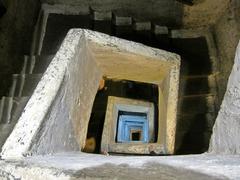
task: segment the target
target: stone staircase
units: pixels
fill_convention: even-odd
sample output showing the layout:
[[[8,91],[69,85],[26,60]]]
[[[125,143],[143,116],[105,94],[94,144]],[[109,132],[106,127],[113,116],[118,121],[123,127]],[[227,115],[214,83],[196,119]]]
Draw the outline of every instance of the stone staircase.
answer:
[[[212,130],[216,115],[216,106],[217,100],[216,85],[215,76],[212,71],[206,40],[201,37],[199,38],[188,38],[184,39],[178,38],[172,38],[172,46],[175,52],[181,55],[182,59],[180,81],[179,101],[177,133],[177,141],[182,143],[177,145],[178,154],[194,153],[203,152],[207,150]]]
[[[37,85],[41,78],[43,73],[53,57],[54,56],[48,55],[50,56],[24,56],[22,69],[20,74],[12,74],[12,84],[9,91],[8,95],[1,97],[0,104],[0,146],[2,146],[9,135],[13,129],[23,110],[25,106]]]
[[[47,24],[45,35],[40,56],[24,56],[22,72],[19,74],[14,74],[11,88],[8,97],[2,97],[0,102],[0,128],[6,130],[0,131],[0,135],[5,139],[11,131],[22,111],[27,101],[54,55],[58,50],[68,30],[72,28],[83,28],[90,29],[129,40],[139,42],[154,47],[170,51],[175,52],[181,55],[183,60],[181,69],[178,118],[177,137],[177,154],[192,153],[200,153],[206,151],[208,147],[208,142],[210,137],[216,114],[215,104],[216,100],[216,90],[215,77],[211,70],[211,66],[207,50],[207,44],[205,38],[195,38],[191,39],[185,38],[175,38],[171,37],[171,29],[161,24],[139,19],[135,19],[125,12],[96,10],[90,8],[89,14],[77,15],[49,14]],[[0,147],[4,141],[2,140]]]

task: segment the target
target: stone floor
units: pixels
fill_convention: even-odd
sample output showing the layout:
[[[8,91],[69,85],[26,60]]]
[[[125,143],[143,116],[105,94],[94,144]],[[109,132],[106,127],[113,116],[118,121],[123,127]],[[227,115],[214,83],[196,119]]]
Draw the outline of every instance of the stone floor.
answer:
[[[93,154],[79,153],[65,153],[63,154],[58,154],[42,156],[28,157],[23,160],[5,161],[0,161],[0,179],[46,179],[174,179],[195,179],[240,179],[240,155],[214,155],[208,154],[179,156],[109,156]]]

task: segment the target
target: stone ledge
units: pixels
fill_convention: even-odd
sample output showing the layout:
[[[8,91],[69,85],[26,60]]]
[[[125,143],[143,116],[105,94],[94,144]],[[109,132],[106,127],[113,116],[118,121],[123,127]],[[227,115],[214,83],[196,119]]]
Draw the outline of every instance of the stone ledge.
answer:
[[[113,178],[124,179],[149,179],[168,179],[173,180],[178,179],[183,180],[190,179],[194,179],[198,180],[203,179],[239,179],[240,175],[239,168],[240,164],[239,160],[240,156],[225,155],[223,156],[207,154],[182,156],[160,156],[156,157],[146,156],[109,156],[80,153],[76,153],[72,152],[67,154],[59,154],[26,158],[21,161],[0,161],[0,177],[9,178],[9,177],[30,179],[34,177],[34,179],[76,179],[81,178],[100,179],[109,179]]]

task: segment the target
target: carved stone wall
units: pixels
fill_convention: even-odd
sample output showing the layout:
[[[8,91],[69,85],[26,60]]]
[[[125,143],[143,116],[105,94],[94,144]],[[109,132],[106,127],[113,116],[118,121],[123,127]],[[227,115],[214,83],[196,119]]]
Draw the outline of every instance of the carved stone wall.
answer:
[[[219,19],[214,27],[214,34],[219,57],[216,63],[220,64],[219,65],[219,72],[220,72],[218,77],[219,89],[219,100],[221,101],[223,98],[224,94],[226,90],[227,82],[234,62],[234,58],[237,45],[240,38],[240,1],[236,0],[233,0],[224,14]]]
[[[239,43],[237,50],[234,65],[230,76],[229,79],[226,92],[217,118],[213,129],[209,151],[213,153],[230,154],[239,154],[240,152],[240,141],[239,143],[240,135],[240,121],[239,117],[240,113],[240,45]]]
[[[197,0],[197,3],[193,6],[184,5],[176,0],[157,0],[159,1],[152,0],[148,1],[140,0],[130,0],[132,1],[124,0],[122,1],[104,0],[99,1],[95,0],[91,1],[81,0],[71,0],[67,1],[61,0],[42,0],[42,2],[46,3],[55,4],[53,3],[76,5],[81,5],[86,6],[90,5],[94,7],[111,10],[114,9],[124,9],[125,13],[127,12],[131,13],[134,17],[138,17],[142,19],[146,19],[151,20],[149,19],[161,20],[158,22],[162,23],[174,25],[182,25],[186,27],[198,27],[202,26],[211,25],[215,23],[218,18],[222,15],[229,4],[230,0]]]

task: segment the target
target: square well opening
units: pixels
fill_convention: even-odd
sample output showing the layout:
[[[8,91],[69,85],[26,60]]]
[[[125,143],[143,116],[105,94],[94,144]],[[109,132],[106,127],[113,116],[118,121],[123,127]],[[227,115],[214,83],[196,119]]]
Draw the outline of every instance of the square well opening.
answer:
[[[125,142],[123,143],[132,142],[145,142],[145,143],[149,142],[148,129],[148,118],[147,113],[143,113],[124,111],[118,111],[117,131],[117,136],[116,142]]]
[[[91,142],[93,137],[95,140],[96,146],[94,150],[92,148],[85,147],[85,151],[88,152],[101,153],[101,148],[102,136],[107,109],[109,99],[113,98],[118,99],[126,99],[130,102],[142,102],[145,104],[150,104],[151,108],[151,114],[148,106],[135,105],[130,103],[124,104],[116,104],[117,110],[115,117],[116,122],[115,127],[114,142],[119,143],[153,143],[157,141],[158,127],[158,101],[159,97],[158,88],[156,85],[152,84],[138,82],[125,80],[120,80],[104,79],[105,84],[103,89],[99,90],[95,98],[89,123],[88,128],[87,142]],[[151,124],[149,128],[149,120]],[[148,130],[151,129],[151,132]],[[87,144],[87,146],[91,144]]]

